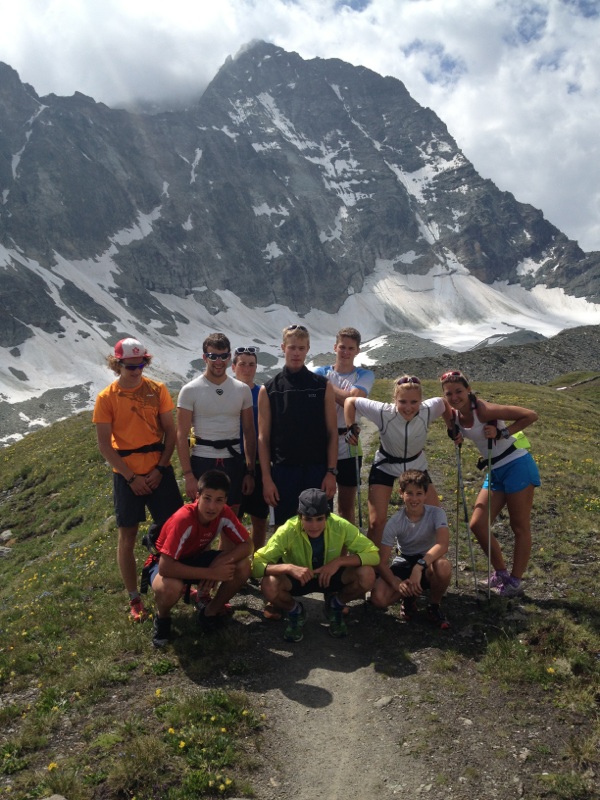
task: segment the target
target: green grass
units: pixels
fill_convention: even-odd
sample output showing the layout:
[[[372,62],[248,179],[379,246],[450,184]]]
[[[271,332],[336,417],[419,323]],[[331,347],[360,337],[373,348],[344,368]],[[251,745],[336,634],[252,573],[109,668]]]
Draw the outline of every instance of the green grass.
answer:
[[[177,800],[228,795],[251,796],[263,718],[245,694],[212,689],[223,671],[242,678],[251,669],[245,655],[252,642],[242,625],[213,640],[199,638],[189,614],[181,614],[177,621],[182,632],[176,649],[156,653],[151,646],[149,627],[131,624],[126,615],[127,600],[115,562],[116,532],[112,509],[110,473],[98,452],[89,412],[37,432],[0,453],[0,529],[12,531],[10,556],[0,560],[0,797],[40,798],[57,792],[73,800],[113,797]],[[471,651],[448,648],[432,662],[440,681],[458,681],[464,663],[472,661],[481,680],[513,687],[540,689],[555,709],[569,709],[586,720],[578,740],[565,743],[561,771],[539,777],[538,795],[565,800],[589,796],[590,774],[600,771],[598,699],[600,695],[600,633],[598,620],[600,475],[600,413],[598,380],[569,390],[509,383],[476,385],[484,399],[536,408],[541,418],[528,432],[544,485],[537,491],[533,514],[534,547],[528,578],[533,588],[524,620],[513,620],[509,604],[496,598],[479,611],[472,624],[486,633],[481,646]],[[430,467],[454,531],[456,502],[455,452],[442,423],[433,424],[427,450]],[[468,503],[471,507],[481,482],[474,447],[463,447],[463,467]],[[471,584],[466,536],[461,526],[459,560],[466,567],[460,577],[460,589],[467,597]],[[513,541],[505,516],[493,528],[508,555]],[[378,380],[372,397],[387,400],[391,395],[392,382]],[[439,394],[439,383],[424,382],[425,397]],[[476,547],[478,569],[484,574],[487,563]],[[580,374],[554,383],[562,386],[581,380]]]

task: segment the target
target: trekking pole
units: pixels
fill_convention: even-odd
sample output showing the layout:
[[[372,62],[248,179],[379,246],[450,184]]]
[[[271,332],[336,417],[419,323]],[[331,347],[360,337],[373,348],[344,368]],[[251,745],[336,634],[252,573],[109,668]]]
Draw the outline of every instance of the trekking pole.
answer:
[[[458,445],[455,445],[456,456],[457,460],[457,477],[456,500],[456,529],[455,552],[455,588],[458,588],[459,582],[459,569],[458,565],[459,553],[459,531],[460,525],[459,518],[460,488],[461,476],[460,471],[461,467],[460,462],[460,450]]]
[[[491,598],[491,588],[490,584],[491,580],[491,528],[492,524],[491,515],[491,509],[492,489],[491,484],[492,450],[492,439],[488,439],[487,479],[488,487],[487,519],[488,527],[488,585],[487,590],[488,602]],[[487,424],[496,424],[494,422]]]
[[[475,596],[478,603],[478,579],[472,540],[472,536],[469,523],[469,518],[463,477],[462,476],[461,453],[461,445],[457,445],[457,467],[458,479],[462,501],[464,519],[470,555],[471,565],[473,575]]]
[[[359,529],[362,533],[363,520],[362,515],[361,490],[361,475],[359,455],[359,448],[357,444],[355,455],[355,469],[356,473],[357,493],[358,517]]]

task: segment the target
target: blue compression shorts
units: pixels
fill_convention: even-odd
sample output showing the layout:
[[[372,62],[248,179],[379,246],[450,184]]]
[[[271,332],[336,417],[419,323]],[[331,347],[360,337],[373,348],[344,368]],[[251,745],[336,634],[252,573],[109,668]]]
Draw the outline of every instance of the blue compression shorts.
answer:
[[[521,491],[530,485],[538,488],[541,484],[539,472],[537,465],[530,452],[528,452],[523,456],[514,460],[505,465],[492,469],[492,491],[501,492],[508,494],[512,494]],[[486,475],[482,488],[488,489],[488,479]]]

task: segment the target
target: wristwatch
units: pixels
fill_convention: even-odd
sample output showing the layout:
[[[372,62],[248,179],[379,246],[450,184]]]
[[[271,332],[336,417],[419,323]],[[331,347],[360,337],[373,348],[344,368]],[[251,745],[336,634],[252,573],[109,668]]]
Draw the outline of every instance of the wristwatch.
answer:
[[[338,475],[338,469],[335,467],[328,467],[327,470],[327,472],[337,477]]]
[[[422,570],[426,570],[427,569],[427,565],[426,561],[422,558],[419,558],[416,563],[424,569]]]

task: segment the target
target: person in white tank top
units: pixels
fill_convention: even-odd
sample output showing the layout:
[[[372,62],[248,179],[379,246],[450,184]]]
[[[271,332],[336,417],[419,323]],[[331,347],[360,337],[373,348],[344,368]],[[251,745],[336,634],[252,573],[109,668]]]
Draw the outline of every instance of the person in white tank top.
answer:
[[[490,515],[492,523],[505,505],[508,511],[511,529],[515,535],[512,570],[508,571],[499,542],[492,535],[490,559],[494,569],[489,583],[501,596],[510,597],[523,592],[522,580],[531,554],[531,514],[535,487],[540,485],[539,473],[534,459],[527,450],[517,447],[514,435],[534,423],[539,418],[535,411],[521,407],[490,403],[474,397],[467,379],[460,371],[449,371],[441,376],[443,396],[455,413],[454,427],[448,430],[457,446],[467,439],[473,441],[481,455],[482,467],[487,466],[489,442],[492,441],[491,487],[485,482],[477,498],[469,526],[484,552],[488,555],[488,493],[491,488]]]

